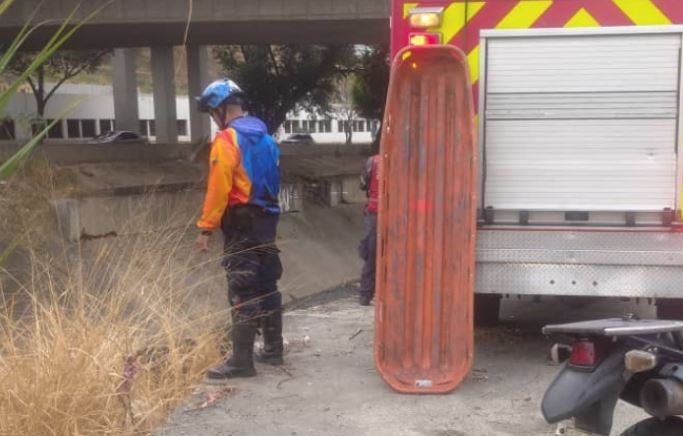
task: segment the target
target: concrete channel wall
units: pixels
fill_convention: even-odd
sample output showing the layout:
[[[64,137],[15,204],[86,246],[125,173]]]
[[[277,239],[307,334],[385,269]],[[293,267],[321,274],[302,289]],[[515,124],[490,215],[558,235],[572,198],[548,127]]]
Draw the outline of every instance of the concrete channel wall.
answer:
[[[202,204],[204,193],[198,189],[173,192],[155,192],[146,194],[98,196],[59,199],[52,201],[59,228],[63,238],[70,242],[100,237],[152,232],[172,228],[192,227],[196,221]],[[280,201],[284,214],[303,211],[303,184],[287,184],[282,187]]]
[[[179,191],[164,191],[139,194],[92,196],[56,199],[52,202],[61,236],[70,242],[99,237],[151,232],[171,228],[180,228],[194,225],[200,211],[204,194],[201,190],[192,189]],[[306,212],[305,197],[309,197],[309,202],[325,207],[332,208],[344,204],[361,204],[365,202],[365,194],[359,189],[357,177],[347,177],[321,181],[312,184],[296,183],[285,184],[281,187],[280,204],[284,215]]]
[[[78,195],[54,200],[53,206],[61,236],[69,242],[96,246],[102,238],[125,238],[141,234],[186,231],[188,250],[192,249],[192,240],[196,234],[195,223],[201,210],[204,193],[202,177],[205,171],[204,165],[188,163],[192,148],[188,145],[166,146],[161,145],[116,147],[111,145],[97,146],[78,144],[56,146],[46,143],[42,148],[48,158],[58,166],[77,174]],[[359,175],[368,151],[367,146],[332,146],[283,146],[281,165],[283,176],[280,198],[283,214],[280,222],[278,243],[281,249],[285,275],[280,284],[288,302],[358,279],[361,262],[357,254],[358,242],[363,235],[363,207],[365,195],[359,188]],[[155,183],[157,175],[173,175]]]
[[[286,210],[280,221],[278,242],[285,271],[281,286],[286,301],[291,302],[355,280],[359,277],[361,262],[357,254],[358,242],[363,235],[363,203],[346,204],[342,197],[334,197],[324,201],[304,193],[304,185],[285,185],[282,194],[285,199],[282,203]],[[143,195],[133,195],[63,199],[54,201],[54,207],[62,236],[72,243],[92,244],[101,238],[131,236],[142,233],[161,232],[174,232],[185,229],[189,240],[197,233],[194,226],[204,193],[196,190],[181,192],[160,192]]]
[[[87,163],[124,162],[160,162],[172,160],[180,160],[195,159],[203,153],[207,153],[207,147],[194,144],[105,144],[58,142],[49,141],[40,145],[37,150],[52,162],[61,165],[67,165]],[[326,144],[308,145],[286,144],[280,146],[282,156],[339,156],[368,154],[368,144]],[[0,141],[0,156],[9,155],[18,150],[18,144],[10,141]]]

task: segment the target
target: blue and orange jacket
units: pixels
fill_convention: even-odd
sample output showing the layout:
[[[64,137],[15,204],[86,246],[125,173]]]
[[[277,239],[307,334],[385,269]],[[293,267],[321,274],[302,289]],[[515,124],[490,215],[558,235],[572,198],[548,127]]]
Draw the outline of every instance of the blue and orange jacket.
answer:
[[[232,121],[228,127],[217,134],[211,147],[209,176],[202,216],[197,225],[200,229],[212,231],[219,228],[224,214],[230,207],[247,204],[258,206],[269,214],[280,214],[278,195],[280,186],[279,159],[279,149],[272,137],[268,135],[266,126],[259,118],[249,117],[242,117]]]

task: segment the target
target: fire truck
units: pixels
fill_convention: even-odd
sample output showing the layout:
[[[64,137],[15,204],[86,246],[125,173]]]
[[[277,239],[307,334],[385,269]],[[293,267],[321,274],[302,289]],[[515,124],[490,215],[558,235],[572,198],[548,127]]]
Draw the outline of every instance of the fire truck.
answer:
[[[683,3],[679,0],[568,0],[392,1],[391,46],[394,54],[407,47],[451,43],[467,55],[477,115],[479,161],[477,254],[475,319],[480,325],[496,322],[502,296],[555,296],[574,301],[597,297],[632,299],[656,305],[659,318],[683,318],[683,235],[682,204],[683,164],[680,148],[683,25]]]

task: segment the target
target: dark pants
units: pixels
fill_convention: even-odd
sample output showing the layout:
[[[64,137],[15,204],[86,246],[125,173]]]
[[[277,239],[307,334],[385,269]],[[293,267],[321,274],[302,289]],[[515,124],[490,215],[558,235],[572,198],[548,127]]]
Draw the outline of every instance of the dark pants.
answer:
[[[247,317],[254,317],[266,312],[272,312],[280,309],[282,305],[282,297],[278,289],[277,283],[283,272],[278,249],[275,242],[279,216],[263,212],[260,208],[249,206],[238,206],[230,209],[223,218],[222,227],[224,238],[224,256],[223,265],[227,272],[228,279],[229,299],[236,312]]]
[[[364,261],[364,265],[362,271],[360,287],[360,297],[374,297],[375,289],[376,257],[377,235],[377,215],[373,213],[367,213],[365,219],[366,233],[359,246],[359,254]]]

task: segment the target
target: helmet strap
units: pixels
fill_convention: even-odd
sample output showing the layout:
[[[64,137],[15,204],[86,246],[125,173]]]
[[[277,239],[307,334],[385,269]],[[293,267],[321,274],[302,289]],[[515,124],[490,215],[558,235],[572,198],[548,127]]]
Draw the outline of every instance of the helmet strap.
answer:
[[[211,111],[211,115],[213,120],[216,124],[220,130],[226,129],[228,122],[226,119],[226,111],[224,106],[221,106]]]

